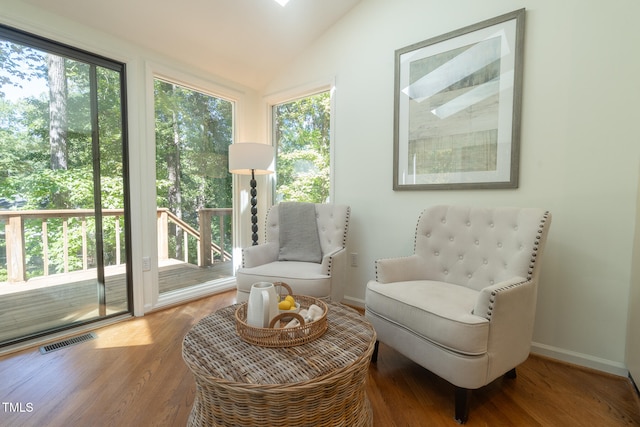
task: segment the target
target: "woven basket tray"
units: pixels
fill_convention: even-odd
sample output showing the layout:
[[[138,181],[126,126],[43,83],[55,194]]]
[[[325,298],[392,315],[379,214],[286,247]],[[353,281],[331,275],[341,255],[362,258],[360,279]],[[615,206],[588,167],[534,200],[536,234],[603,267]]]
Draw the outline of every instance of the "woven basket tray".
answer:
[[[266,347],[288,347],[300,345],[310,342],[321,336],[327,330],[327,305],[321,300],[313,297],[300,295],[292,295],[296,301],[300,305],[300,309],[307,309],[314,303],[323,310],[322,316],[313,322],[307,323],[302,316],[294,312],[282,312],[273,318],[268,328],[263,328],[251,326],[246,323],[247,315],[247,303],[240,304],[235,313],[236,330],[241,339],[251,344]],[[299,321],[300,325],[295,327],[283,328],[293,317]],[[291,289],[287,284],[280,282],[275,285],[280,285],[286,289],[291,293]]]

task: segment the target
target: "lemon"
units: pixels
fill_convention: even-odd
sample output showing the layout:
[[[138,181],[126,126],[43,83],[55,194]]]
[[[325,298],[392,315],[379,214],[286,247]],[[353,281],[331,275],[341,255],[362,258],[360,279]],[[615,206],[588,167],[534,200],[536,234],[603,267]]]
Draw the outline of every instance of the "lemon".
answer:
[[[295,306],[295,300],[291,295],[287,295],[285,298],[285,300],[290,302],[292,306]]]
[[[278,308],[281,310],[290,310],[291,308],[291,302],[285,299],[278,304]]]

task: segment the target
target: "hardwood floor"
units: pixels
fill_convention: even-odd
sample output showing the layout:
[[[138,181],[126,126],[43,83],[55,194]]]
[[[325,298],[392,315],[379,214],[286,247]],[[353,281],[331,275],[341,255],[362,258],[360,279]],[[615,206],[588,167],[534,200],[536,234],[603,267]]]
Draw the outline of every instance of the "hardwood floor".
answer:
[[[181,339],[199,319],[219,308],[234,303],[235,292],[231,291],[96,330],[99,338],[44,355],[34,348],[0,358],[0,426],[182,426],[186,423],[195,393],[195,381],[181,358]],[[600,373],[532,355],[519,369],[516,380],[501,379],[473,393],[468,426],[640,426],[640,400],[628,379]],[[382,344],[377,363],[370,366],[368,381],[368,394],[373,406],[376,427],[413,426],[453,426],[453,387]]]

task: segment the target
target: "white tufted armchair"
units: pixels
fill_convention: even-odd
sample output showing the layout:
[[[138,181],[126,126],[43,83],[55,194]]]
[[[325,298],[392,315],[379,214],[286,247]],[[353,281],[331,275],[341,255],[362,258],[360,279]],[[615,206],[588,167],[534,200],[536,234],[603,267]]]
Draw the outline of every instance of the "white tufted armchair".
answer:
[[[486,385],[501,376],[515,377],[515,367],[528,358],[533,330],[540,263],[552,215],[540,209],[524,208],[493,208],[436,206],[423,211],[418,221],[415,236],[414,254],[408,257],[376,260],[376,279],[367,284],[365,299],[365,314],[374,326],[378,339],[455,386],[455,418],[460,424],[468,420],[470,391]],[[377,359],[377,342],[373,360]]]
[[[310,221],[315,232],[319,242],[319,252],[317,262],[307,261],[304,253],[307,249],[299,245],[290,248],[288,259],[283,260],[283,239],[281,235],[287,233],[295,243],[307,244],[311,237],[306,233],[300,233],[299,238],[293,229],[280,229],[288,226],[281,222],[280,204],[271,207],[267,214],[265,233],[266,237],[264,244],[244,248],[242,252],[242,266],[236,271],[237,291],[237,302],[247,301],[252,284],[261,281],[273,282],[282,281],[291,286],[294,294],[313,296],[340,302],[344,295],[347,256],[346,251],[346,243],[350,214],[350,206],[334,204],[315,204]],[[295,240],[305,240],[300,243]]]

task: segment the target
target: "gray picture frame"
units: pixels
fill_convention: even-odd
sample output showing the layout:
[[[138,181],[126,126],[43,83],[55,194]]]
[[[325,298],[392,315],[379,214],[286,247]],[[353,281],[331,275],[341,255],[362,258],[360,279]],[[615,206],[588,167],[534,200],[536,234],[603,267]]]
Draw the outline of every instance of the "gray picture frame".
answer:
[[[520,146],[525,9],[521,9],[399,49],[395,51],[394,145],[393,190],[418,190],[497,189],[518,188]]]

